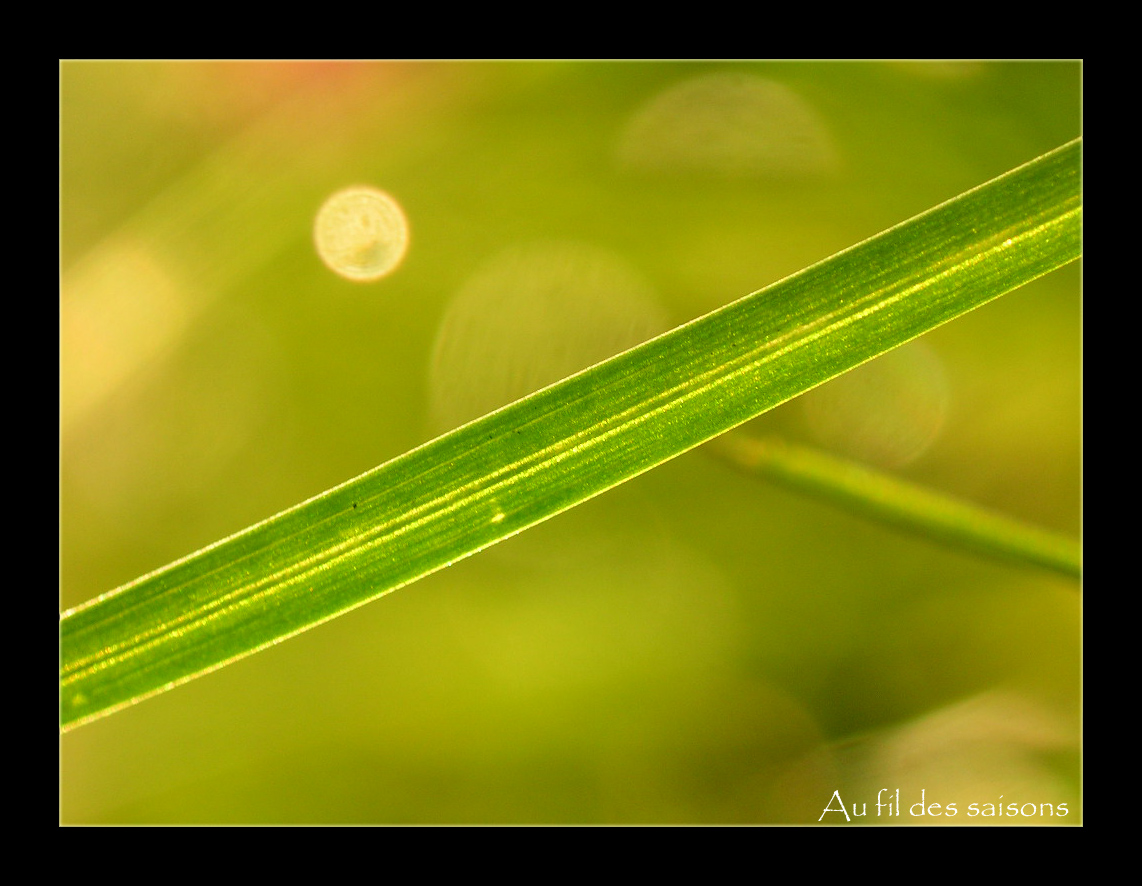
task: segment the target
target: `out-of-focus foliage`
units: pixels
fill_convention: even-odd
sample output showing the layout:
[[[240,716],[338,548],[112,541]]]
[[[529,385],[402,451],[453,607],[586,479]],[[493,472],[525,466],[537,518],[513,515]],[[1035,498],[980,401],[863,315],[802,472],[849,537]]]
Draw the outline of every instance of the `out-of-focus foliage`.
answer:
[[[157,64],[63,63],[61,76],[61,606],[72,606],[407,450],[443,430],[655,332],[756,289],[1079,135],[1079,64],[599,64]],[[62,822],[816,822],[835,792],[876,816],[876,800],[898,790],[905,822],[912,803],[957,803],[956,822],[1081,822],[1078,775],[1079,599],[1065,581],[971,559],[754,482],[697,452],[355,614],[61,740]],[[1080,270],[1074,265],[928,336],[844,387],[823,388],[758,420],[758,428],[858,458],[1059,531],[1079,532]],[[404,263],[381,282],[357,284],[331,274],[313,250],[312,219],[328,195],[355,183],[379,187],[401,202],[412,233]],[[1037,804],[1035,817],[987,817],[985,804]]]

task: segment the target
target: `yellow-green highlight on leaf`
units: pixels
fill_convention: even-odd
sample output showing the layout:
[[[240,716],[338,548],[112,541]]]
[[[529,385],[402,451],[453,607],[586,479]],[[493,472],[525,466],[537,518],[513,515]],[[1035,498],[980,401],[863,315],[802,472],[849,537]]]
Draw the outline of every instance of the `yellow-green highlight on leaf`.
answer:
[[[479,419],[260,524],[60,615],[60,728],[71,728],[198,676],[348,611],[538,523],[723,433],[790,398],[1081,256],[1082,235],[1081,140],[1077,140],[786,279]]]
[[[975,505],[892,476],[853,461],[775,438],[758,439],[736,431],[724,435],[709,444],[713,452],[737,467],[813,495],[889,525],[980,554],[1046,569],[1073,579],[1081,578],[1081,546],[1078,540],[1029,525]]]

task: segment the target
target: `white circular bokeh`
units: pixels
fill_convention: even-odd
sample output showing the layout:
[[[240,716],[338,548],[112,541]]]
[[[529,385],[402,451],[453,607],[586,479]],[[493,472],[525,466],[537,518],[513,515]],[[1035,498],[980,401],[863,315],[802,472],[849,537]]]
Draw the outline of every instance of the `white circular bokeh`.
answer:
[[[347,279],[364,282],[376,280],[392,272],[402,261],[409,245],[409,227],[403,209],[391,195],[370,186],[354,186],[337,192],[328,198],[318,212],[314,226],[314,240],[318,254],[329,269]]]

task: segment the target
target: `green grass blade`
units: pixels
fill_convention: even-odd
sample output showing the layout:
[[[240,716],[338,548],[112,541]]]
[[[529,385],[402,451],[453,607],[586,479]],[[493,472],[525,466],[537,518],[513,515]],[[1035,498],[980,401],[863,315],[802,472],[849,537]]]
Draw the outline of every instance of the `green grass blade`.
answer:
[[[873,519],[945,543],[985,555],[1042,568],[1076,579],[1081,577],[1081,544],[1075,539],[1031,526],[972,504],[889,475],[860,464],[775,438],[757,439],[735,431],[710,443],[718,455],[740,468],[832,502]]]
[[[61,615],[61,728],[69,728],[191,679],[352,609],[582,502],[930,329],[1081,256],[1081,139],[1076,141],[791,277],[482,418],[275,517]]]

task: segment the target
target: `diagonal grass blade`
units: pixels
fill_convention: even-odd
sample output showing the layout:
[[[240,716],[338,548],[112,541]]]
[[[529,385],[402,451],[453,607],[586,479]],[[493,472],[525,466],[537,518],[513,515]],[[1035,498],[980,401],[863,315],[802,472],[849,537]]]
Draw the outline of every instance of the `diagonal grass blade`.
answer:
[[[67,729],[189,680],[350,610],[565,510],[733,428],[740,423],[1080,256],[1082,235],[1081,138],[784,280],[434,440],[338,487],[60,616],[61,728]]]

